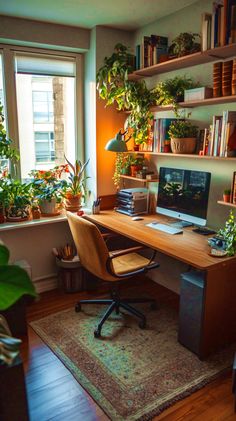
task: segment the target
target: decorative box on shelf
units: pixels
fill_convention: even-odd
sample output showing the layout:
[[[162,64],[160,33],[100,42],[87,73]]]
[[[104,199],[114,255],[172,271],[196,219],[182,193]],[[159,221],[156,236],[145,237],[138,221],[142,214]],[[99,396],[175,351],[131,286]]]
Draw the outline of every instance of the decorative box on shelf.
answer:
[[[187,90],[184,91],[184,102],[188,102],[202,100],[213,97],[213,89],[208,87],[198,87],[200,88],[196,88]]]

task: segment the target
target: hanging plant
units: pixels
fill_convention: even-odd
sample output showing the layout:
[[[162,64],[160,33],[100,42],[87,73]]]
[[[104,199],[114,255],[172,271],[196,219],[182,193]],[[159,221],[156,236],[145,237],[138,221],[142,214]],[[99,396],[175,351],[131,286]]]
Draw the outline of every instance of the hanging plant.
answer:
[[[7,137],[4,127],[3,123],[4,121],[3,107],[0,101],[0,159],[12,159],[19,160],[19,153],[13,148],[12,147],[12,140]]]
[[[130,112],[127,122],[128,127],[132,129],[132,133],[135,143],[139,144],[143,143],[147,140],[150,127],[150,121],[152,120],[153,116],[149,109],[151,104],[155,104],[156,93],[149,90],[144,81],[128,81],[128,74],[133,71],[134,56],[128,52],[128,48],[121,44],[117,44],[115,47],[115,51],[109,58],[105,57],[104,64],[99,70],[97,74],[97,88],[101,99],[106,100],[106,105],[116,104],[118,110],[129,110]]]

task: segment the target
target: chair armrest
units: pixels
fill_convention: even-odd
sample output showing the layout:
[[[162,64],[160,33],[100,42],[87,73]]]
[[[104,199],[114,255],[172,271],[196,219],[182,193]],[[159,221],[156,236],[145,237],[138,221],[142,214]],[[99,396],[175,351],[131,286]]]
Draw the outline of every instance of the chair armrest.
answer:
[[[119,250],[110,252],[109,255],[110,259],[131,253],[142,250],[148,247],[142,246],[136,246],[134,247],[133,247],[126,249]]]

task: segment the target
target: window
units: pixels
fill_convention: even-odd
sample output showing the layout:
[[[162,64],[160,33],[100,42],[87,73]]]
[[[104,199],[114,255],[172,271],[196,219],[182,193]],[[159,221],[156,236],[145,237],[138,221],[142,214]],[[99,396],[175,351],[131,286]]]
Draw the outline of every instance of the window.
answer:
[[[34,132],[35,146],[35,157],[36,163],[45,162],[54,162],[55,160],[55,152],[54,133],[52,132]]]
[[[22,179],[27,179],[29,174],[32,169],[39,169],[46,170],[56,165],[65,164],[65,154],[70,160],[74,161],[75,157],[75,135],[76,131],[75,110],[75,60],[72,58],[57,57],[49,55],[21,55],[16,53],[16,83],[19,138],[21,174]]]

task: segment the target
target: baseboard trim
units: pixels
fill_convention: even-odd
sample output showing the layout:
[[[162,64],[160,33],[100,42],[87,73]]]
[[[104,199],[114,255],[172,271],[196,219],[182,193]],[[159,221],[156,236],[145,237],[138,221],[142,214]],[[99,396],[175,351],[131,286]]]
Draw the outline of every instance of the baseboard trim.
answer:
[[[55,274],[52,274],[33,279],[33,283],[35,287],[37,293],[40,293],[52,290],[57,288],[58,286],[58,282],[57,275]]]

